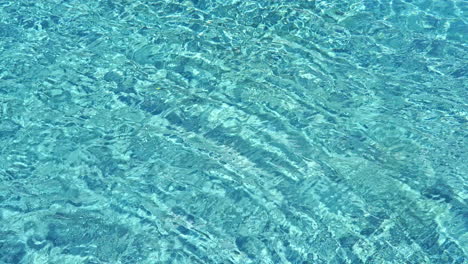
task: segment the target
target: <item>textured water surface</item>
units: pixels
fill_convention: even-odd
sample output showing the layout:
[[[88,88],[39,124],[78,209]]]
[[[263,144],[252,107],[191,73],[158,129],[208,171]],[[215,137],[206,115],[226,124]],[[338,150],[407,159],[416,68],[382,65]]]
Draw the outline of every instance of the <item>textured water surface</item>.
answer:
[[[1,0],[0,9],[0,263],[123,263],[229,263],[233,264],[282,263],[465,264],[468,249],[467,166],[468,155],[467,24],[468,3],[463,0],[265,0],[261,1],[215,0],[40,0]]]

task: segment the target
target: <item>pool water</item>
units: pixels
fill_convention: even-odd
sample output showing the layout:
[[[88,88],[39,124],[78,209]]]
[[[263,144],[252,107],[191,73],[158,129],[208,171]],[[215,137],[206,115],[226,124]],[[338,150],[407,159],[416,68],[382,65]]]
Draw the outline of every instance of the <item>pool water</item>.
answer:
[[[217,0],[0,0],[0,263],[114,264],[193,263],[251,264],[276,263],[462,264],[467,262],[468,246],[467,169],[468,151],[467,1],[460,0],[265,0],[261,1]]]

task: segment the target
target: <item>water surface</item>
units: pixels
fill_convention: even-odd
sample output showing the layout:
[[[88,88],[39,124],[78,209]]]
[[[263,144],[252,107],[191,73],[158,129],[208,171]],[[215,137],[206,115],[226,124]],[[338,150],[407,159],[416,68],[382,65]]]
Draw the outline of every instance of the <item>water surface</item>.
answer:
[[[108,0],[15,0],[0,3],[0,263],[144,263],[272,263],[362,263],[379,264],[466,263],[467,249],[467,113],[467,1],[457,0],[238,1],[194,0]]]

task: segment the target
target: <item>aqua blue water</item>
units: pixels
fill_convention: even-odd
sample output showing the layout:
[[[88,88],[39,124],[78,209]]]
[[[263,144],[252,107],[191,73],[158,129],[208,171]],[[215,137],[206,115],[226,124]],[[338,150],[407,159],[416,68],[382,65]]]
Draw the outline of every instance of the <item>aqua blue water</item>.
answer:
[[[193,263],[251,264],[276,263],[465,264],[468,251],[467,165],[468,109],[467,0],[264,0],[260,1],[218,0],[0,0],[0,263],[114,264]]]

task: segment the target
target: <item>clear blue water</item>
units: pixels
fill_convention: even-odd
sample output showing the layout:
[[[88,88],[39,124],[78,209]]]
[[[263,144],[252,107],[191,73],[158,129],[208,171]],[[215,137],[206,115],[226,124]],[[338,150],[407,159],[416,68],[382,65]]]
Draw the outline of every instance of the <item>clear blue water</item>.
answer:
[[[468,31],[467,22],[468,2],[463,0],[319,0],[313,1],[163,0],[1,0],[0,13],[0,263],[82,263],[89,264],[218,263],[235,264],[280,263],[460,264],[467,263],[468,239],[467,179],[468,93],[467,85]]]

